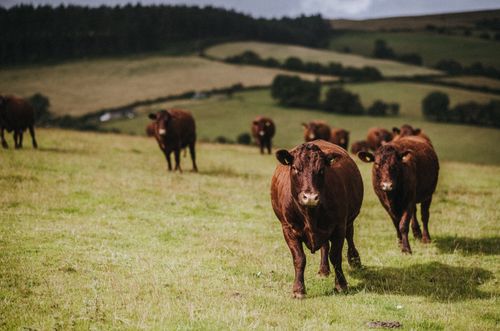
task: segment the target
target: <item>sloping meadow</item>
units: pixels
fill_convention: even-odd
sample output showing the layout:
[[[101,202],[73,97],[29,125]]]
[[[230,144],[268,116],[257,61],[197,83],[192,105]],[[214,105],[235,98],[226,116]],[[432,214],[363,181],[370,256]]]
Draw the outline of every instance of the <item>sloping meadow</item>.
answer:
[[[431,209],[430,229],[434,242],[427,246],[411,240],[414,255],[405,256],[400,253],[392,224],[372,191],[369,165],[358,162],[365,183],[365,196],[361,214],[355,223],[356,241],[365,268],[351,271],[343,258],[350,292],[341,295],[333,293],[333,278],[321,279],[316,277],[320,254],[307,254],[306,282],[308,297],[301,301],[290,298],[293,275],[292,259],[270,205],[269,184],[276,162],[273,156],[261,156],[256,147],[198,144],[199,173],[191,173],[189,158],[181,159],[185,173],[167,173],[165,162],[154,140],[148,138],[42,129],[38,131],[40,150],[0,150],[0,265],[0,328],[5,329],[89,329],[317,329],[364,329],[370,321],[398,321],[407,329],[485,330],[498,328],[499,315],[498,288],[500,243],[497,206],[500,202],[500,167],[442,162],[439,184]]]

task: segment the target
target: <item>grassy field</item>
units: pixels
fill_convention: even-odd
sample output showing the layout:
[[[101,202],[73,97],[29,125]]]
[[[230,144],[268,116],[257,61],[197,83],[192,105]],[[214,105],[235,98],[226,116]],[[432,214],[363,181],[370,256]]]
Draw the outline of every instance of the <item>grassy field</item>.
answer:
[[[316,277],[320,254],[307,254],[306,282],[308,297],[300,302],[291,298],[293,268],[290,254],[282,237],[281,228],[271,209],[268,184],[277,161],[271,156],[260,156],[255,148],[223,145],[198,144],[200,173],[166,174],[163,158],[155,142],[148,138],[40,129],[39,134],[40,150],[1,150],[0,243],[0,329],[162,329],[193,330],[303,329],[363,330],[369,321],[397,321],[403,324],[403,330],[495,330],[499,325],[500,230],[498,206],[500,202],[500,167],[441,162],[441,175],[431,210],[430,230],[434,240],[428,247],[412,240],[413,256],[404,256],[399,252],[394,231],[386,214],[373,193],[370,182],[370,165],[358,163],[365,182],[365,195],[362,211],[355,224],[355,238],[364,266],[363,270],[351,271],[343,260],[350,291],[344,295],[333,294],[333,278],[321,279]],[[188,159],[183,159],[184,168],[189,170]]]
[[[461,36],[451,36],[443,35],[427,32],[380,32],[351,31],[339,33],[330,40],[330,49],[338,51],[342,51],[345,47],[349,47],[353,53],[371,57],[374,48],[374,44],[377,39],[382,39],[386,41],[389,47],[393,48],[396,53],[416,53],[422,56],[425,65],[431,66],[443,59],[454,59],[465,65],[469,65],[475,62],[481,62],[485,65],[490,65],[500,68],[500,59],[498,55],[500,52],[500,43],[493,41],[489,41],[480,39]]]
[[[418,75],[439,74],[439,72],[431,69],[415,66],[402,64],[397,62],[382,60],[371,59],[356,55],[323,50],[291,45],[276,44],[259,42],[236,42],[232,43],[227,43],[214,46],[206,50],[206,53],[211,56],[222,59],[234,55],[239,54],[247,50],[251,50],[257,53],[263,58],[273,57],[279,60],[283,60],[291,56],[298,57],[304,61],[315,61],[323,63],[336,62],[340,63],[346,66],[360,67],[367,66],[373,66],[377,68],[386,76],[407,76]]]
[[[204,140],[212,140],[220,135],[233,140],[241,133],[250,131],[250,124],[254,117],[260,114],[265,114],[273,118],[277,126],[277,132],[274,141],[277,146],[291,147],[303,141],[301,123],[316,119],[324,119],[333,126],[347,128],[351,133],[351,141],[365,139],[367,130],[371,127],[380,126],[390,128],[407,123],[423,128],[431,137],[442,159],[466,162],[472,160],[477,163],[500,164],[500,155],[497,144],[500,139],[500,131],[495,129],[433,123],[424,121],[421,115],[421,100],[430,92],[436,90],[446,92],[450,97],[452,106],[457,103],[473,100],[486,103],[493,98],[500,99],[500,96],[473,92],[458,89],[406,83],[381,82],[383,83],[353,84],[346,87],[359,94],[366,107],[378,98],[388,102],[399,102],[401,107],[400,116],[383,118],[333,115],[324,112],[301,109],[288,109],[277,106],[271,98],[268,90],[239,93],[232,99],[214,97],[206,100],[170,103],[141,109],[142,115],[133,120],[126,120],[105,123],[104,127],[108,129],[114,128],[126,133],[144,135],[144,128],[150,120],[146,117],[146,113],[175,106],[191,110],[197,122],[198,137]]]
[[[127,58],[82,60],[63,64],[4,69],[0,71],[0,94],[13,94],[28,97],[38,92],[49,97],[52,112],[59,115],[80,115],[102,109],[126,104],[139,100],[183,93],[189,91],[225,87],[238,83],[246,85],[270,85],[275,75],[284,71],[250,66],[236,66],[207,60],[192,56],[175,57],[147,55]],[[303,74],[304,78],[313,79],[317,76]]]
[[[448,82],[459,83],[461,84],[481,87],[487,87],[496,89],[500,89],[500,80],[493,79],[485,77],[479,76],[458,76],[454,77],[450,77],[436,78],[436,80]]]

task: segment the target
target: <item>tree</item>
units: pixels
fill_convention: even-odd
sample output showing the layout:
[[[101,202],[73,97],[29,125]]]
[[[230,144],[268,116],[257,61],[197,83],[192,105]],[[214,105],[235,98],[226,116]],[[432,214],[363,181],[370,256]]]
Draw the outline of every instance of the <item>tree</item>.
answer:
[[[393,50],[387,46],[386,41],[381,39],[379,39],[375,41],[373,53],[373,57],[377,58],[386,59],[390,59],[395,57],[395,54]]]
[[[436,91],[432,92],[425,97],[422,102],[422,110],[424,117],[435,120],[442,121],[446,120],[449,109],[449,98],[447,94],[440,92]]]
[[[31,104],[35,111],[36,122],[40,124],[47,124],[52,119],[52,115],[50,112],[50,103],[49,98],[40,93],[36,93],[27,100]]]
[[[303,80],[297,76],[277,75],[273,81],[271,88],[271,94],[273,98],[278,100],[281,105],[293,107],[300,107],[317,108],[319,104],[320,92],[321,85],[318,80],[314,82]]]
[[[326,94],[326,98],[323,104],[323,107],[326,111],[334,113],[345,114],[358,115],[363,114],[364,110],[358,95],[345,90],[339,87],[333,87],[328,90]]]
[[[380,100],[376,100],[367,110],[368,115],[373,116],[385,116],[389,107],[389,105],[384,102]]]

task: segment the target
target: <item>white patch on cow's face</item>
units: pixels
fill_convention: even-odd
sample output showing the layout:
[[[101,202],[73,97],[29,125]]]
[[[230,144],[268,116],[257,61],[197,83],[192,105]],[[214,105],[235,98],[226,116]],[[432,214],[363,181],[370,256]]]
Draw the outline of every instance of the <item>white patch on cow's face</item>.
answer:
[[[310,139],[313,140],[315,139],[315,137],[314,133],[310,133],[309,136]]]
[[[260,132],[259,130],[259,135],[262,136],[264,136],[265,133],[262,129]]]
[[[159,135],[165,135],[166,134],[166,130],[164,129],[159,129]]]
[[[343,137],[340,141],[341,144],[344,144],[346,142],[344,138]]]

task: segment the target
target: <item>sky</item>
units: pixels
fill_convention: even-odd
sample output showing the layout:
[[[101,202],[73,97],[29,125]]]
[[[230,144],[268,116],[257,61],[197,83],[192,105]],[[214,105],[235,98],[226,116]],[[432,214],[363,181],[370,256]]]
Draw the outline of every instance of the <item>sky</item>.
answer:
[[[419,15],[425,14],[455,12],[489,9],[500,9],[500,0],[372,0],[110,0],[106,1],[102,0],[0,0],[0,5],[7,7],[22,3],[58,5],[62,3],[96,6],[104,4],[109,5],[125,4],[129,2],[147,4],[179,4],[204,6],[209,5],[231,9],[258,17],[268,17],[297,16],[301,14],[321,14],[326,18],[340,18],[359,19],[383,17]]]

